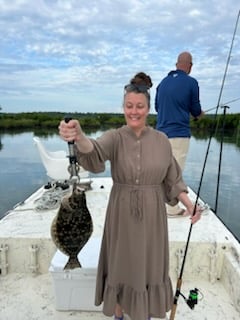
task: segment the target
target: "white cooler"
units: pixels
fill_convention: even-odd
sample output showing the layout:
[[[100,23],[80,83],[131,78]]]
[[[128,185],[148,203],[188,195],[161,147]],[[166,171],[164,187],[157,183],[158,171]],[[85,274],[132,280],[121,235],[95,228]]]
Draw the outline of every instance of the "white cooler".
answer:
[[[55,295],[55,305],[57,310],[70,310],[93,311],[101,311],[103,307],[94,305],[95,295],[96,275],[101,241],[101,237],[91,237],[89,240],[80,252],[78,256],[80,262],[83,267],[70,270],[63,270],[64,267],[68,260],[68,256],[57,250],[51,262],[49,270],[51,272],[53,280]]]

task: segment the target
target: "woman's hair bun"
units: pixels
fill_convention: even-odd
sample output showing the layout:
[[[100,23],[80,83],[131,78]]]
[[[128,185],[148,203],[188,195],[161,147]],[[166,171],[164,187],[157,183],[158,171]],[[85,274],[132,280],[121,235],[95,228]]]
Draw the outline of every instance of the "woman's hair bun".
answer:
[[[138,73],[131,79],[130,84],[141,85],[147,86],[149,88],[153,87],[152,86],[152,82],[151,77],[144,73],[144,72],[140,72]]]

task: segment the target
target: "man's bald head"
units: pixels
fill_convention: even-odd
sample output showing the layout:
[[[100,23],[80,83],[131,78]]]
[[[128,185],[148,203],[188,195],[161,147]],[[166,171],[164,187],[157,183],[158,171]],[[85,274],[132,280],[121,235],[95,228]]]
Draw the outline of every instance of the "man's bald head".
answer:
[[[188,52],[183,52],[179,54],[176,65],[177,69],[184,71],[188,74],[191,72],[191,68],[193,64],[192,61],[192,55]]]

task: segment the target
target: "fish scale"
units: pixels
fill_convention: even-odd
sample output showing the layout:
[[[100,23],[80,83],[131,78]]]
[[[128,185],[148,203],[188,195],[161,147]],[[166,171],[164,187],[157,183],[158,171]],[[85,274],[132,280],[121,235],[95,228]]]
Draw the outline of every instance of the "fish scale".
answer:
[[[64,197],[61,203],[60,207],[56,216],[53,220],[51,227],[51,236],[53,241],[59,250],[65,254],[69,256],[69,259],[63,269],[73,269],[82,266],[78,259],[78,255],[81,250],[89,239],[93,231],[93,224],[91,216],[89,211],[87,207],[86,199],[85,190],[80,187],[76,182],[73,186],[73,190],[71,195]]]

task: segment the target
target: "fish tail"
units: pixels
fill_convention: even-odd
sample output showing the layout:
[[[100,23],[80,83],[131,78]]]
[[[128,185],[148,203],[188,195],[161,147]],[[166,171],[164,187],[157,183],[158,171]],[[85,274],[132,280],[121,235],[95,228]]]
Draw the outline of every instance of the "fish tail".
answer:
[[[80,268],[82,267],[80,262],[79,261],[77,257],[69,257],[69,259],[64,268],[64,270],[67,270],[76,268]]]

